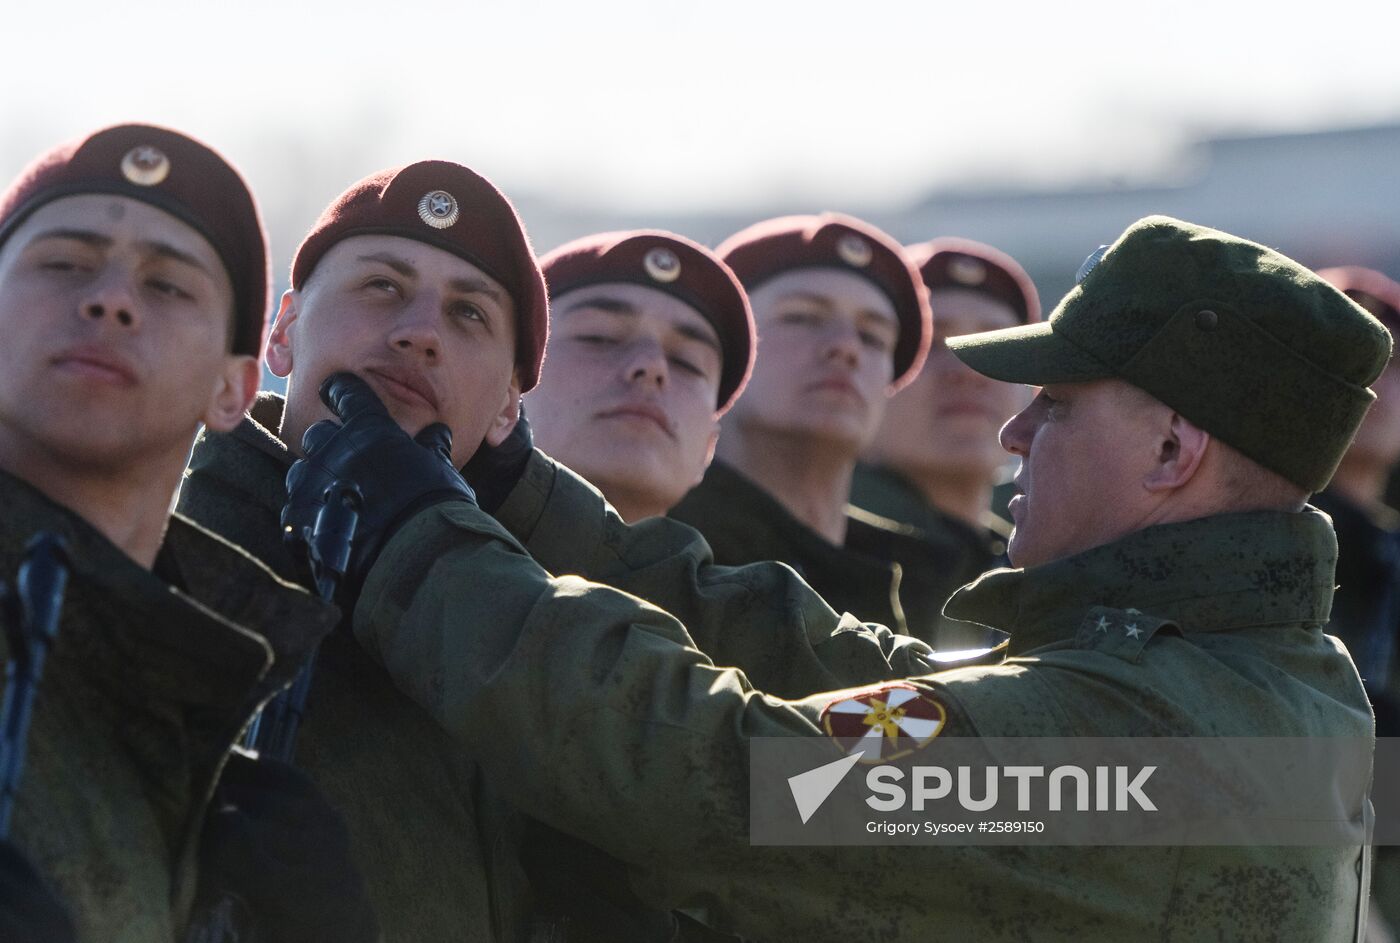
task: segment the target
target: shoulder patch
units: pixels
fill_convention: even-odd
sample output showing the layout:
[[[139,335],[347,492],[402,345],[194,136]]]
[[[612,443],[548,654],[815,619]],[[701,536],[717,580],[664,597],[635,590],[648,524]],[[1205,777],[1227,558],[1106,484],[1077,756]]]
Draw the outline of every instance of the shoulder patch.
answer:
[[[1142,651],[1153,636],[1164,627],[1174,631],[1177,627],[1173,620],[1151,615],[1132,608],[1122,609],[1096,606],[1089,609],[1076,635],[1076,644],[1081,648],[1098,650],[1135,663],[1140,660]]]
[[[827,705],[822,711],[821,721],[827,733],[846,755],[860,755],[860,762],[870,764],[886,762],[908,755],[923,747],[942,732],[947,723],[947,710],[940,702],[913,685],[905,682],[893,682],[851,693]]]

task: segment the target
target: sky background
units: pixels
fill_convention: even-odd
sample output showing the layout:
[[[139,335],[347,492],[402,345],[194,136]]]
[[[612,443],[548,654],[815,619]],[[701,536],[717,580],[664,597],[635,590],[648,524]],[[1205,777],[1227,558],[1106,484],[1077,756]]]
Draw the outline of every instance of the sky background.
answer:
[[[166,123],[208,139],[244,169],[267,210],[271,230],[304,231],[321,207],[353,180],[377,168],[427,157],[448,157],[481,170],[518,201],[642,211],[734,211],[810,202],[814,209],[895,207],[946,187],[1042,187],[1171,179],[1190,141],[1222,133],[1342,127],[1400,120],[1400,2],[1335,0],[1325,4],[1218,2],[845,3],[822,0],[719,0],[690,4],[605,0],[577,3],[269,2],[3,3],[5,52],[0,59],[0,176],[9,179],[37,151],[105,123],[133,119]]]

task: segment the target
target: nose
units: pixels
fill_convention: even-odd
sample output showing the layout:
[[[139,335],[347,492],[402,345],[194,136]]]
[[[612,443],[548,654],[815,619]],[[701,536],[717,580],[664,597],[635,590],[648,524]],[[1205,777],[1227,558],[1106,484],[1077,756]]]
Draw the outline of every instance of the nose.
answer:
[[[858,329],[854,324],[838,322],[831,325],[824,340],[823,357],[824,362],[843,364],[852,370],[858,366],[861,350],[861,343]]]
[[[417,353],[429,361],[434,361],[439,357],[442,347],[440,329],[442,314],[440,301],[430,292],[423,292],[400,310],[394,320],[388,339],[390,346],[401,353],[410,354]]]
[[[96,321],[111,321],[124,328],[129,328],[138,325],[137,308],[133,294],[130,274],[119,266],[109,266],[98,279],[93,282],[81,306],[84,317]]]
[[[1009,420],[1000,430],[999,441],[1004,450],[1012,454],[1025,458],[1028,453],[1034,434],[1036,422],[1031,413],[1038,408],[1039,397]]]
[[[623,371],[627,384],[664,389],[669,379],[669,370],[664,350],[655,341],[640,341],[628,346]]]

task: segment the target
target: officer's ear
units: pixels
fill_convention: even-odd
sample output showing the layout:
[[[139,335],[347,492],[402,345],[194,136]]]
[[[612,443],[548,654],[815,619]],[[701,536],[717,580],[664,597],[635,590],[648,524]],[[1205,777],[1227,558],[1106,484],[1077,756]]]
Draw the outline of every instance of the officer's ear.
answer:
[[[1143,481],[1148,492],[1163,493],[1174,491],[1186,485],[1197,474],[1212,438],[1210,434],[1174,411],[1159,438],[1154,464]]]
[[[262,376],[258,359],[250,355],[231,355],[227,357],[215,383],[215,387],[203,420],[206,427],[217,432],[230,432],[238,425],[253,402]]]
[[[286,377],[291,373],[293,366],[293,346],[290,328],[298,319],[301,300],[301,291],[289,290],[283,294],[277,316],[269,338],[265,355],[266,363],[273,374],[279,377]]]
[[[486,433],[485,440],[490,447],[499,446],[512,432],[519,418],[519,407],[521,394],[518,370],[513,370],[512,375],[501,406]]]

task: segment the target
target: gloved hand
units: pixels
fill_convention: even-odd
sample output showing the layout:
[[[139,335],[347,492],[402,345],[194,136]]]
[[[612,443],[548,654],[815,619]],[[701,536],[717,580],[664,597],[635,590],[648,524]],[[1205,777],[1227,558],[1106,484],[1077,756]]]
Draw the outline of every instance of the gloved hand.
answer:
[[[644,903],[633,894],[624,863],[588,843],[533,820],[527,820],[522,833],[520,860],[542,912],[566,922],[569,943],[668,943],[676,938],[680,929],[674,913]]]
[[[513,430],[500,445],[493,447],[484,442],[461,469],[462,475],[475,492],[481,508],[492,515],[499,509],[521,478],[534,447],[532,432],[522,399],[519,405],[519,418]]]
[[[426,507],[445,501],[463,500],[475,503],[474,492],[451,463],[451,431],[445,424],[433,423],[412,438],[398,426],[371,388],[357,376],[343,372],[330,375],[320,386],[321,400],[344,421],[342,425],[326,419],[309,427],[303,437],[304,457],[295,463],[287,474],[287,501],[282,513],[282,524],[294,540],[310,533],[330,485],[340,479],[358,485],[363,501],[341,594],[353,600],[380,551],[400,526]]]
[[[373,943],[380,933],[361,875],[350,855],[350,838],[345,823],[306,775],[286,764],[270,759],[255,759],[235,751],[226,764],[201,836],[200,863],[201,900],[232,899],[251,919],[254,940],[265,943]]]
[[[11,843],[0,841],[0,939],[9,943],[76,943],[76,932],[72,919],[63,903],[41,878],[31,863]]]

